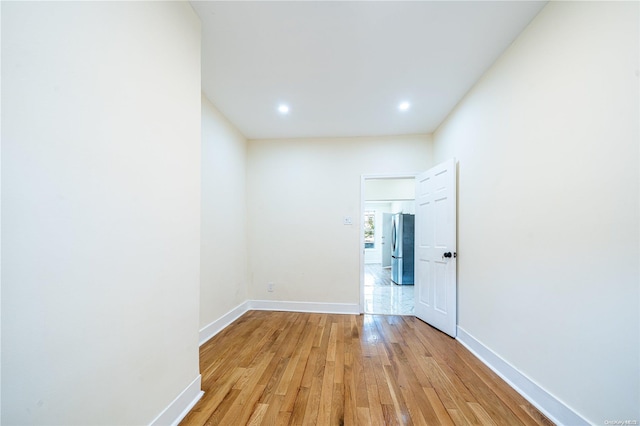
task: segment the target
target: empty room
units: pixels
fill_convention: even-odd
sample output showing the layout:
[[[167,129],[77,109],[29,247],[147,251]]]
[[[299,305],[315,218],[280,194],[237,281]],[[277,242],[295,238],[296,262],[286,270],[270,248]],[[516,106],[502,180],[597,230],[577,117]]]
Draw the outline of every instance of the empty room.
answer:
[[[382,1],[199,1],[37,2],[0,1],[1,43],[0,256],[0,422],[4,425],[101,425],[376,424],[631,425],[640,423],[640,3],[636,1]]]

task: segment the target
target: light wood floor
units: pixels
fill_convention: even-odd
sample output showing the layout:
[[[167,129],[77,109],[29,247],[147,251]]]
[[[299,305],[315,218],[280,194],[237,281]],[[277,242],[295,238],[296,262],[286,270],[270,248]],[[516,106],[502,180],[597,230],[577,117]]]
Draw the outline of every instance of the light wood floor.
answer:
[[[456,341],[411,316],[340,315],[258,311],[249,311],[200,348],[200,366],[204,396],[183,421],[181,425],[302,425],[468,425],[548,425],[553,424]]]

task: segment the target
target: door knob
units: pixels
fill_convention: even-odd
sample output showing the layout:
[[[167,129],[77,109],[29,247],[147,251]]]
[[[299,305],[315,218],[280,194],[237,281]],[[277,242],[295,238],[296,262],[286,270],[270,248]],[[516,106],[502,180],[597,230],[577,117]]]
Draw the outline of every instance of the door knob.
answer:
[[[452,257],[452,253],[450,252],[445,252],[443,255],[444,258],[450,258]]]

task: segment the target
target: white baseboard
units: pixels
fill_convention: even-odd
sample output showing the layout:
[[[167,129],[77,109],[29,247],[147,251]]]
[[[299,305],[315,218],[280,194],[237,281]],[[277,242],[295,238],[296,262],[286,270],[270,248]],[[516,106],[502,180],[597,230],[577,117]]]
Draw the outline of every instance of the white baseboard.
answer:
[[[249,310],[250,301],[246,301],[241,304],[218,319],[212,322],[200,330],[199,335],[199,345],[202,345],[225,328],[242,315]]]
[[[545,390],[494,352],[472,336],[463,329],[458,326],[457,340],[526,399],[550,419],[550,420],[559,425],[570,425],[574,426],[583,425],[589,425],[590,423],[579,415],[557,398]]]
[[[358,304],[339,303],[329,303],[286,301],[258,300],[251,300],[249,303],[249,309],[258,310],[288,311],[295,312],[324,313],[347,314],[354,314],[358,315],[360,311]]]
[[[177,426],[180,422],[190,411],[200,399],[204,393],[201,389],[201,375],[198,375],[191,384],[186,387],[165,409],[150,423],[150,426],[167,426],[165,425]]]

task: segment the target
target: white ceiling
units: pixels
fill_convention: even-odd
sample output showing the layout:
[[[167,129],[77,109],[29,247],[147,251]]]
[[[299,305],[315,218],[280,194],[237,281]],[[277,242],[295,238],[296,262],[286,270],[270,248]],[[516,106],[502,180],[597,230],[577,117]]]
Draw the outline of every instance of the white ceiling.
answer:
[[[204,93],[229,120],[249,139],[310,137],[329,137],[421,134],[433,132],[465,94],[542,8],[546,2],[507,1],[488,2],[404,1],[385,2],[369,1],[326,1],[244,2],[191,1],[202,22],[202,85]],[[290,105],[290,113],[284,116],[276,110],[280,102]],[[408,111],[400,112],[397,107],[402,100],[412,103]]]

